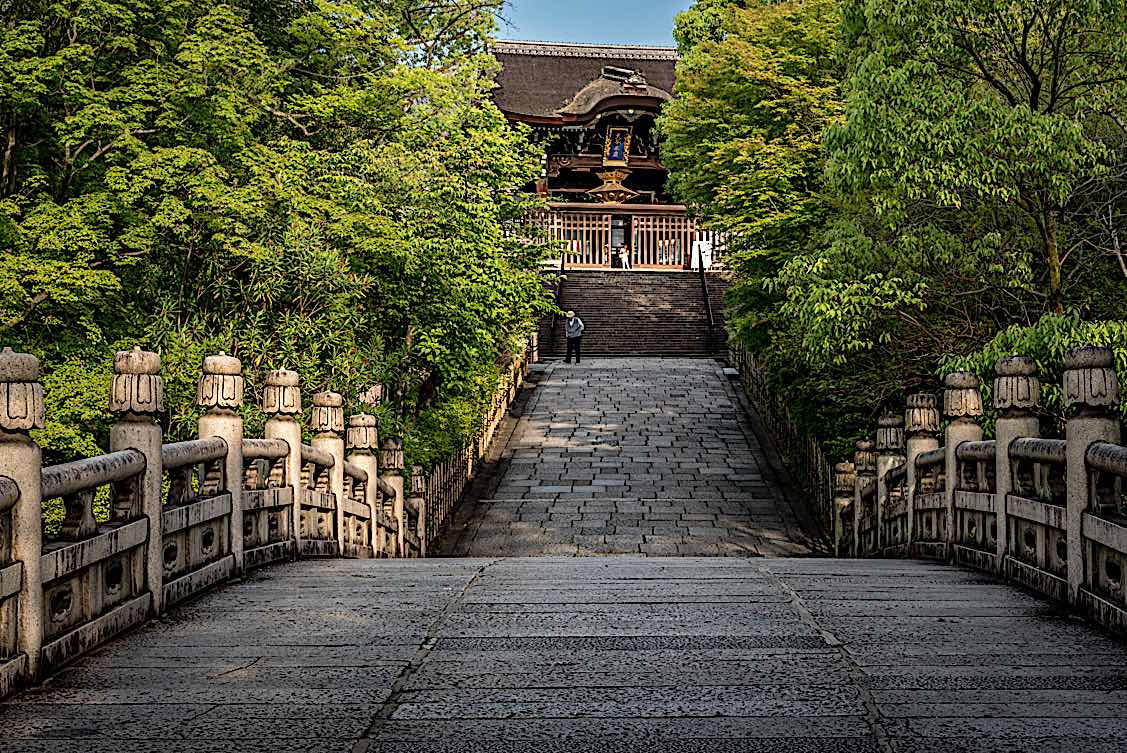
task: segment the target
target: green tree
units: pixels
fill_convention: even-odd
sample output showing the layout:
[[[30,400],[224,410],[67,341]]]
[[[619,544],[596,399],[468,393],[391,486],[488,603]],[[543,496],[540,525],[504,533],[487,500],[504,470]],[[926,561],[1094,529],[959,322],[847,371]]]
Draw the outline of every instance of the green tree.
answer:
[[[256,376],[269,367],[300,369],[307,390],[337,388],[353,400],[360,389],[385,382],[396,399],[383,409],[386,427],[428,446],[436,433],[464,439],[465,422],[440,420],[479,409],[499,361],[544,305],[537,274],[540,253],[513,240],[503,229],[530,207],[516,192],[537,170],[525,133],[511,128],[487,99],[496,62],[484,52],[500,1],[354,3],[169,2],[110,0],[68,6],[30,0],[10,4],[0,25],[0,128],[4,129],[0,219],[0,338],[42,356],[50,403],[48,428],[41,438],[54,459],[94,453],[103,441],[108,418],[103,409],[111,350],[136,343],[158,349],[164,358],[172,437],[194,433],[193,386],[203,354],[221,349],[242,357],[257,398]]]
[[[895,6],[876,0],[858,0],[845,4],[843,46],[849,56],[846,121],[828,134],[829,175],[844,207],[826,250],[795,261],[778,282],[790,292],[788,312],[804,324],[807,347],[824,354],[842,354],[896,341],[933,339],[932,352],[966,352],[1009,321],[1031,326],[1043,313],[1077,309],[1094,319],[1116,317],[1127,287],[1116,229],[1122,225],[1127,173],[1127,16],[1121,3],[1003,3],[984,0],[923,0]]]

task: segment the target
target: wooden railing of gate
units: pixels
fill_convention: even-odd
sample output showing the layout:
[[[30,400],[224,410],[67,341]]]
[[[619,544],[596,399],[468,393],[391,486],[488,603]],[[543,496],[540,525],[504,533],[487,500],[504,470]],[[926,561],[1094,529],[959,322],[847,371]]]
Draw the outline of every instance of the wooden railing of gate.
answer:
[[[833,532],[838,555],[860,557],[920,557],[949,561],[997,574],[1072,607],[1119,634],[1127,634],[1127,447],[1122,444],[1119,384],[1111,349],[1086,345],[1066,352],[1063,391],[1069,413],[1064,438],[1040,438],[1037,415],[1041,388],[1035,361],[1015,355],[997,361],[993,395],[997,416],[994,440],[984,440],[979,421],[985,412],[978,376],[966,371],[946,376],[941,405],[932,393],[910,395],[905,412],[882,417],[875,441],[859,440],[853,462],[836,465]],[[941,435],[941,410],[946,423]]]
[[[31,432],[45,427],[44,394],[35,357],[6,349],[0,356],[0,697],[51,672],[117,634],[167,610],[172,605],[263,565],[296,557],[421,557],[458,501],[516,395],[535,345],[510,362],[476,439],[453,458],[437,466],[426,480],[419,468],[409,489],[405,488],[402,441],[391,437],[379,444],[375,416],[359,413],[345,420],[342,396],[328,391],[313,396],[309,429],[313,444],[302,444],[302,398],[298,373],[278,370],[266,375],[262,409],[267,416],[264,439],[243,436],[243,379],[240,361],[222,354],[204,359],[196,401],[206,412],[199,422],[199,439],[165,444],[158,418],[164,409],[159,356],[139,350],[116,354],[110,404],[116,418],[108,454],[45,468]],[[66,516],[58,534],[43,534],[43,501],[62,499]],[[93,504],[108,500],[109,519],[97,520]]]
[[[534,215],[531,224],[542,232],[547,241],[561,243],[567,256],[566,265],[572,268],[604,268],[612,266],[612,224],[616,216],[623,216],[629,224],[626,229],[632,267],[651,269],[690,269],[694,242],[703,241],[710,242],[714,261],[721,258],[726,248],[726,240],[723,234],[701,228],[696,220],[681,213],[667,211],[647,212],[645,206],[622,205],[619,211],[600,211],[596,209],[564,209],[559,207]]]

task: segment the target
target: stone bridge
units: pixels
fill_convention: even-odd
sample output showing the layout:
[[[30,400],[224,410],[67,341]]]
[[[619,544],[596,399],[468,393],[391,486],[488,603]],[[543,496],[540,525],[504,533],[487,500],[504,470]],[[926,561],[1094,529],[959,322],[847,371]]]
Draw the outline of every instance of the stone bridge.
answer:
[[[198,441],[161,444],[159,359],[142,351],[118,355],[111,402],[119,417],[109,455],[45,469],[28,432],[43,423],[34,359],[8,352],[1,359],[0,516],[0,644],[0,751],[334,752],[607,751],[1120,751],[1127,745],[1127,647],[1106,629],[1122,629],[1123,597],[1113,577],[1124,553],[1118,519],[1127,452],[1118,442],[1117,385],[1108,352],[1090,348],[1069,355],[1064,390],[1077,409],[1066,440],[1032,439],[1026,418],[1035,395],[1029,363],[1000,364],[998,445],[975,433],[982,407],[976,379],[960,374],[946,384],[944,447],[935,397],[913,396],[904,416],[882,418],[878,445],[861,444],[853,466],[839,466],[833,505],[812,504],[830,493],[795,491],[739,381],[714,361],[594,361],[536,367],[522,390],[527,364],[517,358],[474,444],[432,471],[403,477],[401,445],[376,441],[374,421],[362,414],[345,421],[340,396],[324,392],[312,398],[312,445],[302,444],[298,375],[271,373],[263,406],[270,417],[264,439],[243,437],[241,366],[227,356],[205,360],[198,401],[206,410]],[[61,531],[40,535],[41,502],[61,498],[67,511]],[[92,506],[97,495],[109,495],[110,520],[97,521]],[[854,559],[823,557],[832,547]]]

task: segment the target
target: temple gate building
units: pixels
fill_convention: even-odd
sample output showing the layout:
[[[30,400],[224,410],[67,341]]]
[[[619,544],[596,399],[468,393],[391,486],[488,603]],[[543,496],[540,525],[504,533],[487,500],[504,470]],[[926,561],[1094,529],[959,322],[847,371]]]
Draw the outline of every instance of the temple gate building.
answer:
[[[666,192],[667,169],[661,163],[654,122],[664,103],[672,99],[678,55],[675,48],[498,41],[492,51],[502,65],[493,99],[509,120],[532,126],[536,143],[544,147],[542,177],[530,188],[550,199],[550,210],[538,220],[553,239],[566,241],[571,249],[566,263],[571,267],[614,267],[684,269],[694,266],[694,249],[704,255],[706,267],[720,245],[714,233],[699,230],[695,221]]]

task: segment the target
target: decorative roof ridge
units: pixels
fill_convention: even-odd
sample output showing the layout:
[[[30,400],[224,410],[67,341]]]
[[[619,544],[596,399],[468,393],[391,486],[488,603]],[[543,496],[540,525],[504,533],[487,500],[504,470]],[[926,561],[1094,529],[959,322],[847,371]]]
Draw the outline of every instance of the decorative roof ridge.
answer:
[[[515,40],[497,40],[489,47],[496,53],[588,58],[609,58],[651,60],[667,60],[678,61],[680,57],[675,47],[667,47],[640,45],[621,45],[578,43],[567,43]]]

